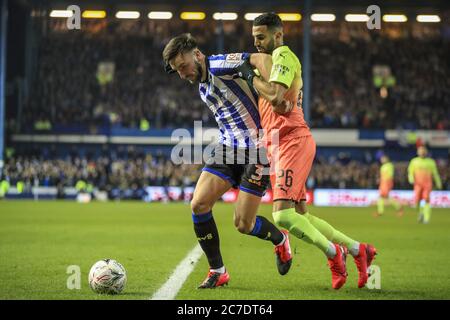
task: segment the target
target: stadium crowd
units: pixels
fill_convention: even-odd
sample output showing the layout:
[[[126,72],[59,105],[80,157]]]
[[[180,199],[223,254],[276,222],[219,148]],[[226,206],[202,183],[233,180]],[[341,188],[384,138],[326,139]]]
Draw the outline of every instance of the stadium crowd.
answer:
[[[169,21],[142,20],[132,21],[104,20],[83,22],[81,30],[67,30],[65,20],[50,19],[47,33],[40,38],[37,74],[21,116],[22,131],[30,128],[30,122],[40,131],[69,126],[85,126],[93,133],[100,127],[120,126],[130,128],[160,128],[193,127],[193,120],[202,120],[205,125],[216,126],[213,118],[198,96],[196,86],[187,86],[175,76],[165,75],[161,61],[161,52],[164,45],[173,35],[188,31],[195,35],[203,51],[208,54],[221,52],[254,51],[250,22],[240,20],[221,24],[215,21],[185,22],[174,19]],[[450,43],[438,27],[411,23],[393,27],[384,26],[380,31],[370,31],[362,24],[336,23],[312,25],[312,86],[311,127],[344,128],[391,128],[450,129],[450,66],[448,62]],[[302,54],[302,23],[285,23],[286,42],[301,58]],[[373,72],[376,65],[388,70],[389,81],[382,77],[376,85]],[[100,64],[109,64],[109,71],[99,71]]]
[[[326,162],[320,163],[316,162],[313,167],[308,182],[308,188],[318,188],[359,189],[377,189],[379,181],[379,171],[380,165],[376,163],[369,164],[356,161],[351,161],[345,164],[337,162],[332,163]],[[394,163],[395,167],[394,185],[396,189],[410,190],[413,187],[408,183],[407,176],[407,172],[408,162],[401,161]],[[443,184],[443,190],[450,190],[450,171],[448,167],[448,163],[444,161],[438,161],[438,168]]]
[[[81,30],[67,30],[65,19],[51,19],[46,22],[47,30],[39,37],[36,76],[18,119],[8,119],[7,126],[6,145],[11,145],[9,138],[14,132],[35,130],[43,132],[63,128],[81,128],[95,134],[100,129],[115,126],[139,129],[192,127],[195,120],[203,120],[203,126],[216,126],[214,119],[199,97],[196,86],[188,86],[176,77],[165,75],[161,60],[162,48],[172,36],[184,32],[191,32],[197,39],[202,50],[207,54],[245,51],[254,52],[250,22],[241,20],[221,23],[214,21],[188,22],[176,20],[162,21],[143,19],[135,21],[105,20],[83,20]],[[450,63],[450,32],[445,33],[443,28],[410,23],[370,31],[363,25],[336,22],[323,24],[312,23],[312,75],[311,128],[352,128],[381,129],[406,128],[450,130]],[[114,190],[136,190],[128,194],[138,195],[144,186],[190,186],[196,183],[201,165],[175,165],[165,156],[140,153],[120,156],[109,154],[98,157],[87,157],[76,154],[62,158],[39,155],[13,156],[6,160],[0,180],[6,179],[13,185],[21,181],[26,189],[36,186],[76,187],[79,181],[114,195]],[[377,188],[379,165],[372,161],[362,162],[349,159],[342,161],[318,157],[307,182],[307,188]],[[285,41],[301,58],[303,32],[301,23],[285,23]],[[406,176],[407,162],[396,162],[395,188],[410,189]],[[450,170],[447,159],[437,162],[445,190],[450,188]]]
[[[62,158],[25,155],[12,157],[7,160],[0,176],[0,180],[7,180],[11,186],[16,186],[18,182],[22,183],[25,192],[35,186],[64,188],[73,187],[87,189],[96,189],[108,192],[110,198],[124,197],[129,198],[141,198],[146,186],[174,186],[185,187],[195,185],[200,174],[202,165],[194,165],[188,164],[174,165],[170,158],[162,154],[152,155],[134,151],[120,155],[114,154],[100,156],[96,158],[73,154]],[[307,188],[374,189],[378,188],[379,170],[379,164],[345,159],[317,157],[307,183]],[[395,162],[395,189],[412,189],[407,180],[407,170],[408,162]],[[447,160],[440,159],[437,162],[444,190],[450,190],[450,167]]]
[[[312,55],[313,59],[312,72],[313,100],[311,112],[312,112],[312,127],[361,128],[395,128],[449,130],[450,102],[450,67],[446,60],[450,53],[450,39],[444,40],[434,28],[428,34],[416,25],[410,28],[396,29],[385,29],[384,33],[370,32],[364,27],[349,29],[345,23],[339,28],[320,32],[313,43]],[[376,80],[375,72],[376,67],[388,68],[387,75]]]
[[[67,187],[74,187],[79,191],[92,192],[94,188],[108,193],[110,198],[123,196],[127,198],[141,198],[146,186],[178,186],[182,187],[191,186],[196,182],[200,173],[199,165],[174,165],[171,160],[161,156],[137,155],[131,158],[123,158],[99,157],[93,160],[87,157],[69,156],[62,158],[45,159],[41,157],[35,157],[19,156],[6,161],[1,180],[7,180],[11,186],[16,186],[18,182],[23,184],[23,190],[26,192],[37,186],[46,187],[56,187],[60,189]]]

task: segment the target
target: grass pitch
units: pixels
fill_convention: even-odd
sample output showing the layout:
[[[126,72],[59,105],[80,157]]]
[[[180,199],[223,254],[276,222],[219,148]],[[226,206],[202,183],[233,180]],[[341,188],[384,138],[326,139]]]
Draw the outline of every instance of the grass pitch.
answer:
[[[73,202],[46,201],[35,202],[0,201],[0,299],[148,299],[167,279],[177,265],[196,244],[189,205],[133,202],[80,204]],[[286,276],[280,276],[276,270],[272,243],[238,233],[233,226],[233,205],[219,203],[214,209],[214,215],[220,232],[222,253],[231,278],[229,286],[212,290],[196,290],[197,286],[207,274],[207,262],[204,255],[177,295],[177,299],[402,299],[450,299],[450,209],[434,209],[430,225],[417,225],[415,210],[408,209],[404,217],[399,218],[389,211],[381,218],[372,218],[373,208],[326,208],[312,207],[309,212],[326,220],[336,228],[358,240],[374,244],[380,252],[373,264],[381,268],[381,290],[358,289],[356,268],[350,255],[347,260],[349,277],[344,287],[338,291],[331,289],[331,276],[324,255],[313,246],[291,237],[294,260],[291,270]],[[99,259],[112,258],[123,264],[127,271],[128,283],[123,293],[116,296],[97,295],[90,290],[87,279],[90,267]],[[67,285],[68,276],[67,268],[72,265],[80,266],[81,273],[81,289],[68,290]],[[271,220],[271,206],[263,205],[259,211]]]

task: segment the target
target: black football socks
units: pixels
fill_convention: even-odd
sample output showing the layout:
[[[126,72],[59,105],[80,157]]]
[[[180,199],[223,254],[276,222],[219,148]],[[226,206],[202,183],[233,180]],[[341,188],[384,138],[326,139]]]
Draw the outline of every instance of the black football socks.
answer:
[[[220,248],[220,241],[218,232],[216,224],[213,216],[211,211],[204,214],[199,214],[197,215],[193,213],[192,217],[194,225],[194,229],[197,237],[197,239],[207,258],[209,263],[210,269],[218,269],[224,266],[221,255]]]

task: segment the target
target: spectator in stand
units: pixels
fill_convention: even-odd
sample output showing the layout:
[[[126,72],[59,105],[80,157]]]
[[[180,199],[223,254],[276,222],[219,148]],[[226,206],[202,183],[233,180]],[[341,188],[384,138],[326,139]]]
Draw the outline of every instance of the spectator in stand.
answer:
[[[29,129],[38,120],[41,128],[57,130],[67,128],[88,130],[92,133],[98,133],[99,129],[117,125],[128,128],[139,128],[142,120],[148,121],[149,129],[162,128],[193,127],[193,120],[202,120],[204,126],[214,126],[214,121],[198,97],[195,89],[164,76],[160,58],[162,48],[171,35],[191,31],[208,54],[223,51],[235,52],[252,51],[252,43],[242,40],[251,37],[251,23],[241,20],[221,24],[216,21],[141,20],[131,21],[104,20],[83,22],[81,30],[75,33],[67,31],[64,19],[49,19],[49,31],[41,38],[36,81],[26,103],[21,119],[22,129]],[[341,128],[394,129],[398,127],[443,130],[450,130],[450,66],[448,62],[450,46],[439,26],[431,26],[413,22],[395,26],[387,26],[379,30],[368,30],[364,25],[336,22],[326,24],[312,23],[312,85],[311,126],[318,128]],[[394,81],[392,86],[385,88],[384,98],[373,83],[373,68],[378,65],[389,68]],[[298,23],[286,23],[286,42],[301,57],[302,26]],[[112,81],[100,84],[97,75],[99,63],[111,63],[114,67]],[[222,30],[224,35],[223,42],[219,41]]]
[[[6,180],[14,187],[18,181],[23,182],[25,192],[35,185],[44,186],[75,187],[77,181],[81,180],[91,184],[101,190],[110,192],[114,189],[118,192],[131,189],[137,190],[149,186],[193,186],[199,175],[201,166],[188,164],[174,165],[170,159],[161,154],[157,155],[145,154],[132,149],[122,152],[111,152],[97,158],[75,154],[62,158],[45,156],[41,154],[33,155],[16,156],[6,160],[0,180]],[[340,157],[318,158],[310,174],[307,184],[308,189],[320,188],[359,189],[378,189],[377,180],[379,173],[379,164],[372,162],[361,162],[353,160],[347,156],[341,154]],[[396,189],[410,189],[407,179],[407,172],[408,162],[395,162],[394,184]],[[436,159],[444,190],[450,190],[450,172],[449,159]]]

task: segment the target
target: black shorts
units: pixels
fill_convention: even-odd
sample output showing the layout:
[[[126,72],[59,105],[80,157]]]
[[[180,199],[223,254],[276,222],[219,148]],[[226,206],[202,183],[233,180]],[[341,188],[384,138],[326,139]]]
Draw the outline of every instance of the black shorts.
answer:
[[[262,197],[270,183],[269,168],[270,168],[265,148],[253,149],[234,148],[219,144],[212,150],[211,155],[206,164],[202,170],[216,175],[230,182],[233,188],[238,188],[243,191]]]

